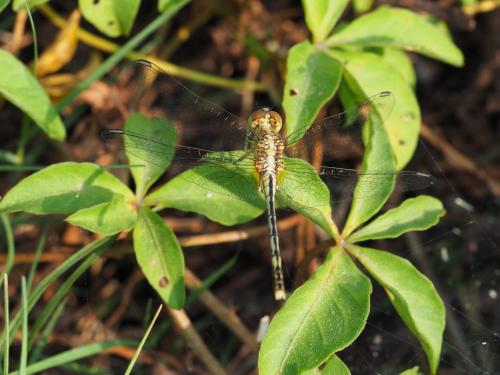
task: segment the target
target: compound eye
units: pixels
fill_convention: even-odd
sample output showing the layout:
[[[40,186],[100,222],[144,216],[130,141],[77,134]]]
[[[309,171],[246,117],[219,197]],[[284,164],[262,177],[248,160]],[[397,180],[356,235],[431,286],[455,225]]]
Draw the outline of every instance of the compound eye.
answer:
[[[281,126],[282,124],[282,118],[279,113],[278,113],[274,111],[270,111],[268,112],[271,117],[275,122],[275,126]]]
[[[251,114],[251,121],[254,122],[265,116],[268,112],[268,111],[267,111],[263,109],[255,111]]]

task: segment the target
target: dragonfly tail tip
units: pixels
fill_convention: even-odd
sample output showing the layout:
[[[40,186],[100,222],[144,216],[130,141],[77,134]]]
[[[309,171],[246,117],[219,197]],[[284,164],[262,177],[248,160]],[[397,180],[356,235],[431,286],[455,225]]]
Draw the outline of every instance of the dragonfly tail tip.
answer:
[[[275,293],[275,298],[277,301],[284,300],[286,299],[286,295],[284,290],[276,290]]]

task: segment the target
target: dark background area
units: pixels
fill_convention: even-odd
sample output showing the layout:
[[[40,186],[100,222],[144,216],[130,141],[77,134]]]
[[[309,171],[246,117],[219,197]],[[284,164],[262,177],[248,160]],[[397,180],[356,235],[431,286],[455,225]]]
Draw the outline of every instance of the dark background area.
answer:
[[[380,241],[371,245],[406,257],[434,282],[447,307],[447,326],[439,374],[500,374],[500,246],[500,9],[467,17],[458,3],[447,1],[407,1],[389,1],[391,5],[432,14],[447,22],[455,42],[465,55],[465,66],[461,69],[411,53],[417,75],[417,97],[421,106],[423,122],[421,139],[410,168],[435,175],[438,183],[425,193],[441,199],[448,213],[438,225],[425,232],[410,233],[396,240]],[[266,83],[275,95],[247,94],[190,83],[200,95],[220,104],[244,118],[254,109],[265,104],[280,108],[276,98],[281,94],[288,48],[308,37],[300,1],[220,1],[215,8],[199,1],[185,8],[157,36],[172,42],[175,32],[197,19],[201,22],[166,58],[175,64],[225,77],[245,78]],[[113,337],[141,338],[146,306],[156,306],[160,301],[142,276],[131,253],[131,241],[125,238],[117,244],[117,256],[107,256],[95,264],[70,294],[63,315],[46,350],[47,355],[69,347]],[[236,262],[211,288],[214,294],[255,333],[262,316],[274,314],[280,306],[273,300],[269,248],[265,217],[235,228],[225,228],[195,215],[166,210],[163,215],[182,241],[197,235],[239,230],[246,233],[261,230],[245,241],[185,248],[186,265],[202,280],[231,260]],[[65,146],[49,144],[39,133],[28,148],[42,147],[32,164],[44,165],[69,160],[109,163],[110,153],[99,138],[99,132],[106,128],[120,128],[124,121],[124,109],[130,108],[137,84],[124,70],[115,69],[63,113],[70,126]],[[372,297],[372,309],[367,326],[355,343],[338,354],[354,374],[392,374],[417,365],[426,370],[425,357],[416,340],[397,316],[382,289],[376,285]],[[19,303],[19,279],[26,271],[44,225],[48,227],[48,239],[35,281],[43,278],[70,254],[95,238],[92,234],[66,224],[59,218],[31,217],[14,227],[18,256],[11,277],[11,305]],[[213,354],[235,374],[255,373],[255,355],[247,352],[235,336],[198,301],[185,309]],[[203,367],[178,336],[174,328],[166,326],[158,345],[141,364],[142,373],[166,374],[205,373]],[[296,272],[302,250],[314,247],[318,241],[312,226],[288,211],[280,211],[279,218],[291,223],[280,233],[288,285],[295,288],[307,277]],[[21,113],[5,101],[0,110],[0,148],[15,150],[20,131]],[[181,136],[185,144],[217,143],[217,133],[210,122],[204,127],[184,129]],[[34,13],[41,51],[50,44],[57,29],[40,13]],[[122,352],[91,359],[86,364],[110,368],[125,368],[129,358]],[[63,69],[69,72],[80,70],[93,51],[90,47],[80,43],[75,59]],[[0,176],[0,194],[4,195],[24,174],[3,172]],[[139,30],[157,14],[144,2],[133,30]],[[0,33],[7,35],[16,17],[10,10],[0,14]],[[32,48],[27,27],[27,42],[17,56],[28,63],[32,57]],[[50,4],[62,14],[69,14],[75,5],[55,0]],[[57,281],[42,299],[47,303],[58,288]],[[152,86],[143,99],[154,97],[158,86]],[[82,20],[81,27],[98,34],[92,26]],[[308,275],[320,264],[322,255],[308,269]],[[350,9],[342,19],[351,20],[355,16]],[[360,156],[355,153],[346,162],[356,163]],[[158,359],[171,359],[170,365],[159,364]],[[267,51],[259,61],[254,54]],[[71,373],[60,369],[49,374]]]

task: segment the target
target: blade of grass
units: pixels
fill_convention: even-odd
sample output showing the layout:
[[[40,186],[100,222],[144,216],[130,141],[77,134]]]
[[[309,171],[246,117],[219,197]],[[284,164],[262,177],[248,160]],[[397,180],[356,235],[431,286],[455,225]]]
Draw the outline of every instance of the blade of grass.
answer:
[[[3,283],[4,275],[8,275],[13,265],[15,253],[15,247],[13,233],[11,224],[7,215],[3,213],[0,217],[3,225],[6,238],[7,248],[7,256],[2,273],[0,281],[0,288]]]
[[[130,375],[137,359],[155,323],[162,309],[162,305],[160,305],[155,314],[139,345],[132,358],[124,374],[126,375]]]
[[[168,73],[178,77],[184,78],[204,84],[213,86],[238,90],[247,90],[261,92],[267,92],[267,86],[259,82],[235,79],[229,79],[181,67],[162,60],[157,59],[153,60],[153,56],[132,51],[126,57],[131,60],[140,60],[140,59],[152,61]],[[105,39],[98,37],[87,31],[80,29],[77,31],[79,40],[86,44],[106,52],[112,53],[116,51],[120,48],[117,44],[111,42]],[[51,8],[46,4],[41,4],[37,8],[58,27],[63,27],[66,22],[64,18],[59,15]]]
[[[48,304],[46,304],[33,325],[30,331],[29,338],[29,346],[32,347],[34,341],[43,325],[48,321],[55,310],[65,297],[74,284],[80,277],[94,262],[101,254],[104,250],[103,248],[101,251],[97,251],[89,255],[66,279],[60,286]]]
[[[238,259],[238,255],[235,255],[227,261],[206,278],[204,279],[202,284],[199,288],[193,289],[187,299],[186,304],[186,309],[195,301],[196,301],[203,292],[208,289],[228,271],[232,268]],[[151,337],[146,346],[149,349],[153,349],[157,347],[161,339],[165,333],[170,327],[173,321],[170,317],[160,323],[152,334]]]
[[[42,352],[47,342],[49,336],[53,331],[57,322],[58,322],[66,304],[66,299],[60,304],[59,304],[54,312],[51,316],[40,336],[30,353],[30,362],[36,362],[41,358]]]
[[[118,49],[101,64],[98,68],[93,71],[84,79],[56,105],[56,109],[60,112],[77,98],[81,92],[88,88],[93,82],[102,77],[119,62],[127,56],[130,52],[147,38],[151,34],[171,18],[173,14],[169,12],[162,13],[122,46]]]
[[[95,367],[91,367],[87,365],[78,363],[76,362],[75,362],[59,366],[62,370],[66,370],[67,372],[72,374],[73,373],[80,375],[110,375],[110,374],[109,370],[100,369]]]
[[[87,245],[71,256],[62,263],[42,280],[33,290],[28,299],[28,312],[32,310],[36,303],[48,287],[59,277],[65,272],[81,260],[84,259],[95,252],[101,255],[116,238],[116,236],[106,237],[98,239]],[[21,315],[19,311],[15,316],[11,323],[10,333],[12,338],[12,333],[16,331],[21,323]],[[5,332],[1,335],[0,343],[2,346],[5,341]]]
[[[148,322],[150,318],[152,311],[152,302],[153,302],[151,298],[148,298],[144,311],[144,317],[142,323],[142,325],[145,329],[148,325]]]
[[[29,365],[26,369],[26,374],[32,374],[56,367],[84,358],[98,354],[102,354],[102,352],[111,348],[123,346],[132,347],[136,347],[139,343],[133,340],[119,339],[85,345],[65,351],[63,352]],[[8,375],[21,375],[19,371],[14,371]]]
[[[26,2],[25,5],[26,6],[26,10],[29,20],[33,38],[33,53],[34,57],[33,70],[33,74],[34,72],[35,74],[38,61],[39,52],[38,47],[37,36],[35,24],[30,10],[28,2]]]
[[[31,136],[37,132],[32,130],[31,121],[27,114],[23,113],[19,143],[16,152],[17,159],[22,162],[24,161],[25,151],[25,147]],[[36,69],[38,61],[38,46],[36,29],[31,12],[29,6],[28,2],[25,2],[26,11],[29,19],[30,25],[32,31],[33,43],[33,49],[34,61],[32,67],[33,75],[36,75]]]
[[[227,374],[219,361],[214,356],[208,348],[197,330],[193,325],[185,310],[178,310],[167,307],[169,312],[173,319],[180,333],[186,342],[187,346],[191,349],[204,365],[210,374],[221,375]]]
[[[47,237],[48,227],[44,224],[42,231],[39,242],[35,251],[35,254],[32,262],[30,268],[27,281],[27,289],[29,293],[31,290],[35,274],[39,261],[41,253],[45,245]]]
[[[192,292],[188,298],[187,303],[189,304],[193,302],[198,299],[203,292],[207,290],[218,280],[230,270],[236,263],[240,255],[236,254],[232,257],[202,281],[202,284],[198,287],[192,290]]]
[[[3,359],[3,364],[4,374],[7,374],[9,370],[9,323],[10,325],[9,318],[10,320],[9,313],[9,306],[8,283],[8,275],[3,273],[4,287],[4,330],[7,338],[5,342],[3,354],[4,358]]]
[[[26,280],[24,276],[22,276],[21,281],[21,292],[22,304],[21,308],[22,316],[22,326],[21,349],[19,371],[19,375],[26,375],[26,371],[28,358],[28,316],[27,299]]]
[[[18,164],[20,161],[16,155],[16,154],[10,151],[4,150],[0,150],[0,161],[3,162],[15,164]],[[2,164],[1,168],[5,167]],[[0,169],[1,172],[3,170],[1,169]]]

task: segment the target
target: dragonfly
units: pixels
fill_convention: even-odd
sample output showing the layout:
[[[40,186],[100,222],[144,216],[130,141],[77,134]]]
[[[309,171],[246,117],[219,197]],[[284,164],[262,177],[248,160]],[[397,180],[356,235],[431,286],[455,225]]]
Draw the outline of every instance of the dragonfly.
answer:
[[[200,96],[152,62],[145,60],[140,60],[135,63],[148,75],[158,75],[166,80],[168,86],[174,86],[181,91],[166,96],[164,104],[168,102],[173,109],[168,116],[200,114],[204,116],[203,125],[210,121],[214,122],[218,128],[217,136],[232,149],[244,149],[233,157],[221,154],[210,148],[168,144],[140,133],[119,129],[107,129],[100,134],[106,142],[118,142],[129,152],[137,151],[137,155],[147,154],[149,162],[175,154],[177,159],[184,162],[204,163],[212,168],[211,176],[216,180],[219,172],[221,176],[226,175],[228,169],[236,167],[251,170],[255,176],[255,187],[265,200],[268,224],[274,285],[274,296],[276,300],[286,300],[286,292],[277,225],[276,206],[276,196],[284,175],[290,178],[301,173],[305,173],[305,169],[297,168],[287,168],[285,155],[297,153],[308,146],[302,139],[312,138],[325,131],[341,129],[366,119],[368,112],[373,110],[380,111],[381,120],[391,112],[394,101],[392,93],[384,90],[340,113],[300,127],[286,136],[282,135],[286,124],[280,114],[269,107],[262,108],[252,113],[247,122],[227,110]],[[317,173],[325,182],[334,181],[331,185],[341,191],[351,192],[356,183],[361,183],[358,177],[363,176],[364,183],[377,184],[394,175],[397,175],[397,188],[402,191],[422,189],[434,184],[434,177],[425,173],[413,171],[360,171],[352,169],[329,166],[320,166]],[[235,195],[238,200],[242,197]]]

